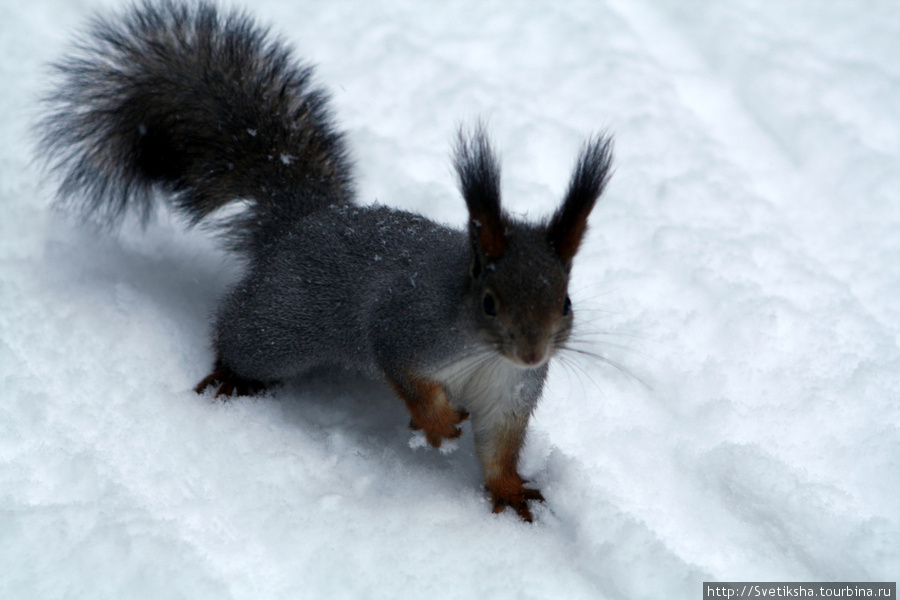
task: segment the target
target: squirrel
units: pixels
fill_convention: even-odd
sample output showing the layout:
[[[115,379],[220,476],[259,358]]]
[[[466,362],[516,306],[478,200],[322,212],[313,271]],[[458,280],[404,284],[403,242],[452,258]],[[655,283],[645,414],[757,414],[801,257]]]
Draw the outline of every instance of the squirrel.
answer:
[[[246,261],[246,274],[224,297],[215,313],[214,368],[194,389],[199,394],[212,387],[216,397],[248,394],[321,366],[347,367],[386,382],[407,405],[412,429],[421,430],[432,447],[461,435],[460,423],[471,418],[475,447],[495,513],[510,508],[527,522],[533,520],[529,502],[545,500],[519,473],[517,467],[529,420],[541,395],[552,357],[567,346],[574,314],[567,292],[573,260],[586,230],[588,217],[611,175],[612,138],[604,133],[589,137],[580,151],[562,203],[548,219],[534,223],[512,216],[500,204],[500,165],[482,124],[459,132],[453,155],[459,188],[468,209],[467,228],[449,228],[415,213],[357,203],[352,164],[345,135],[335,125],[327,93],[312,81],[313,68],[295,59],[290,47],[242,11],[224,12],[208,1],[143,0],[117,15],[94,18],[85,38],[54,67],[58,80],[44,100],[45,113],[38,125],[40,155],[59,181],[56,203],[113,227],[135,211],[146,221],[157,202],[167,202],[192,225],[207,221],[220,207],[240,201],[247,209],[215,220],[228,246]]]

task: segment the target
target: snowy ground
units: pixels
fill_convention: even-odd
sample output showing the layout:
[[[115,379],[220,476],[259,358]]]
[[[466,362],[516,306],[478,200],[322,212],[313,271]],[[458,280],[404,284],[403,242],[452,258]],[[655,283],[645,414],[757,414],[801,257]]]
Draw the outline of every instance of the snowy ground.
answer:
[[[211,365],[207,315],[238,269],[213,242],[164,216],[143,235],[135,226],[108,237],[47,211],[53,188],[32,163],[28,129],[46,81],[45,63],[56,58],[93,9],[117,3],[94,0],[1,0],[0,13],[0,598],[699,598],[702,580],[897,580],[900,569],[900,14],[895,1],[658,1],[484,2],[258,1],[252,9],[319,67],[359,163],[359,196],[461,225],[465,214],[448,166],[450,141],[457,123],[485,116],[503,156],[505,200],[517,211],[543,216],[558,202],[582,138],[607,128],[617,135],[617,170],[576,266],[573,297],[586,345],[631,369],[635,378],[588,358],[555,370],[525,451],[524,469],[548,497],[532,526],[489,511],[468,430],[452,453],[418,447],[399,402],[378,385],[328,374],[292,384],[268,396],[218,403],[190,391]]]

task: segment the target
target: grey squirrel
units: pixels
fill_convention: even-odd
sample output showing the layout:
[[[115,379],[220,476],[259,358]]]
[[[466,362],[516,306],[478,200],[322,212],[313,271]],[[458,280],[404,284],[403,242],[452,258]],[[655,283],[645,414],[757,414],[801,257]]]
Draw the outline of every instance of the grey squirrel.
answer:
[[[188,4],[163,0],[136,4],[118,16],[95,19],[85,39],[55,67],[60,79],[46,101],[47,113],[39,125],[41,154],[61,179],[56,201],[113,226],[132,210],[147,216],[161,198],[195,225],[226,204],[241,200],[250,206],[220,224],[229,245],[247,260],[247,274],[223,298],[216,314],[213,372],[196,386],[198,394],[213,387],[217,396],[249,393],[320,366],[350,367],[387,382],[408,406],[412,428],[422,430],[433,447],[461,435],[460,423],[471,416],[476,451],[495,513],[510,507],[527,522],[533,520],[529,502],[544,500],[518,473],[517,465],[528,422],[541,394],[552,356],[565,347],[572,328],[573,310],[567,292],[571,267],[592,210],[610,175],[612,139],[600,134],[589,139],[581,150],[561,206],[546,220],[531,224],[507,214],[500,205],[500,167],[482,126],[458,133],[454,165],[469,214],[467,230],[452,229],[406,211],[357,204],[346,140],[333,123],[326,92],[312,84],[312,69],[295,61],[289,48],[243,12],[221,12],[205,1]]]

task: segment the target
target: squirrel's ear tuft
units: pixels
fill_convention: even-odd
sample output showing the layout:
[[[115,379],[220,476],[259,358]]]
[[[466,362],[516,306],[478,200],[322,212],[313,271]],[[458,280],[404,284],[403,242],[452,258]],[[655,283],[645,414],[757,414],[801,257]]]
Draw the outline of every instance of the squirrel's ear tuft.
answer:
[[[599,135],[586,142],[580,153],[563,202],[551,218],[547,227],[547,241],[565,264],[569,265],[577,252],[587,227],[587,220],[597,200],[603,191],[611,174],[612,150],[612,137],[607,135]]]
[[[470,235],[477,250],[487,258],[497,258],[503,253],[506,243],[504,218],[502,214],[500,202],[500,169],[498,161],[492,150],[482,124],[478,123],[469,137],[460,127],[455,150],[454,165],[458,175],[460,190],[468,206]]]

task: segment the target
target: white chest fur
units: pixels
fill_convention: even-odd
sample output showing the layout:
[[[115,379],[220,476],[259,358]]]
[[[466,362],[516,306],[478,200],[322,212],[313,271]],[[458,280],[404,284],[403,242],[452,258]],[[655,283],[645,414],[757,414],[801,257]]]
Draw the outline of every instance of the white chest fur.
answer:
[[[533,410],[539,397],[546,368],[530,369],[521,367],[494,353],[478,355],[460,360],[441,369],[433,376],[444,385],[451,404],[464,407],[474,415],[473,421],[478,429],[488,429],[511,413],[530,414]]]

